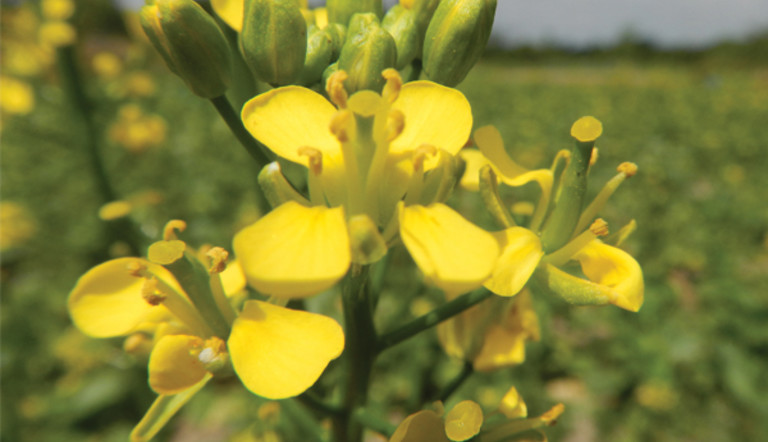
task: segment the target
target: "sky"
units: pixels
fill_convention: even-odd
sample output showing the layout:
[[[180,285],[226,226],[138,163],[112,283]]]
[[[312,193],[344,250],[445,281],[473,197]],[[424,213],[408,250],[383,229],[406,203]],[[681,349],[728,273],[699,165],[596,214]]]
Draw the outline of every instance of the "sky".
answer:
[[[496,41],[505,45],[552,43],[575,47],[612,44],[628,32],[663,47],[701,47],[726,39],[741,39],[756,32],[768,30],[768,0],[499,0],[492,37]]]

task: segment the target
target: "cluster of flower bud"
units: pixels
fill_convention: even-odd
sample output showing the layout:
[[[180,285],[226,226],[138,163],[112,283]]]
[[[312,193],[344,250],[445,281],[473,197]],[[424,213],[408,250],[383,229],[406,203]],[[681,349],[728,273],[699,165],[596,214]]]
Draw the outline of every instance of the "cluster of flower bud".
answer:
[[[300,0],[242,0],[242,16],[226,21],[239,32],[239,51],[256,79],[274,86],[297,84],[311,86],[323,82],[336,70],[344,70],[350,76],[346,86],[349,93],[365,89],[380,91],[383,86],[382,71],[388,68],[403,69],[412,64],[423,71],[428,79],[449,86],[454,86],[461,82],[478,59],[488,40],[496,6],[496,0],[404,0],[384,13],[381,0],[329,0],[325,8],[306,10]],[[145,31],[172,71],[184,79],[194,93],[206,98],[222,95],[226,91],[230,74],[230,46],[216,21],[199,5],[192,0],[156,0],[142,9],[142,23]],[[228,8],[234,2],[239,9],[240,1],[228,1]],[[213,9],[223,15],[217,8],[218,2],[213,2]]]

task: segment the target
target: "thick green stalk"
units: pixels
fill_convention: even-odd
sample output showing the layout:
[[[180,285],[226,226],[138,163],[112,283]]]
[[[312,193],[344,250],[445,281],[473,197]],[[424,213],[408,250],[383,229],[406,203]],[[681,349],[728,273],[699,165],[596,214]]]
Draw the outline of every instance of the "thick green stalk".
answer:
[[[397,329],[382,335],[378,341],[377,351],[382,351],[399,343],[458,314],[490,297],[493,293],[485,289],[479,289],[460,296],[453,300]]]
[[[447,385],[442,389],[439,395],[438,399],[444,402],[469,378],[474,371],[473,363],[469,361],[465,361],[464,365],[460,373]]]
[[[376,354],[376,334],[373,322],[373,311],[370,292],[369,266],[354,265],[342,284],[342,292],[346,342],[345,346],[346,380],[343,403],[343,413],[335,418],[333,424],[334,434],[337,442],[357,442],[362,439],[363,427],[359,421],[352,418],[356,409],[364,407],[366,402],[371,371]]]

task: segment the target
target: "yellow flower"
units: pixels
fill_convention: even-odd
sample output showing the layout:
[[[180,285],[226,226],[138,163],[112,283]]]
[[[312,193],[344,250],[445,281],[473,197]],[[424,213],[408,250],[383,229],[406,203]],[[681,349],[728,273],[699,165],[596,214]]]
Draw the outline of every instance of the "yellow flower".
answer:
[[[474,363],[474,369],[478,371],[489,371],[522,363],[525,359],[525,342],[529,340],[537,341],[541,338],[538,318],[532,307],[532,301],[528,290],[524,289],[513,299],[495,297],[487,300],[438,325],[438,340],[448,355]]]
[[[128,150],[135,153],[140,153],[151,147],[161,145],[165,141],[167,129],[167,125],[165,121],[161,116],[154,114],[147,114],[138,106],[134,104],[127,104],[120,108],[117,121],[112,124],[109,129],[109,136],[111,140],[123,146]]]
[[[31,113],[35,106],[35,96],[32,87],[27,83],[17,79],[10,77],[3,76],[0,80],[0,109],[4,112],[17,115],[25,115]]]
[[[95,266],[81,277],[69,296],[68,309],[76,326],[86,334],[96,337],[126,336],[140,331],[156,334],[148,365],[150,387],[159,394],[160,403],[173,395],[192,395],[229,362],[246,388],[255,394],[271,399],[281,399],[298,395],[314,384],[330,361],[340,355],[344,346],[344,337],[340,325],[329,317],[305,311],[298,311],[256,300],[247,300],[238,314],[224,295],[224,287],[219,275],[224,269],[227,252],[217,248],[210,249],[208,262],[200,261],[167,227],[165,240],[154,243],[149,249],[149,260],[141,258],[120,258]],[[207,269],[208,277],[200,279],[200,269]],[[242,284],[226,284],[239,291]],[[143,433],[145,425],[143,420],[139,427]]]
[[[489,167],[500,181],[511,186],[520,186],[536,180],[541,189],[539,203],[531,216],[528,228],[512,225],[513,219],[501,205],[492,207],[498,212],[505,211],[496,217],[508,225],[506,229],[495,234],[501,253],[491,276],[484,284],[486,288],[502,296],[513,296],[519,292],[535,272],[545,285],[574,304],[613,304],[629,311],[638,311],[642,304],[644,287],[641,267],[630,255],[618,248],[604,243],[598,237],[607,235],[607,224],[599,219],[590,226],[600,209],[622,181],[636,172],[636,166],[629,162],[619,166],[619,172],[581,213],[571,240],[557,250],[546,253],[539,238],[556,191],[553,187],[554,174],[568,157],[567,153],[560,153],[551,168],[530,171],[516,164],[506,153],[500,134],[495,128],[488,126],[475,131],[475,141],[481,152],[473,151],[464,154],[469,160],[468,176],[462,181],[467,188],[480,188],[480,180],[471,177],[480,177],[484,167]],[[573,124],[572,135],[580,142],[591,142],[599,136],[602,130],[600,122],[592,117],[584,117]],[[570,261],[578,262],[586,278],[572,276],[560,268]],[[486,195],[494,195],[486,189]]]
[[[478,435],[478,440],[490,442],[499,442],[507,440],[516,440],[525,433],[533,431],[537,436],[536,441],[545,435],[538,429],[554,424],[557,418],[564,410],[564,406],[559,403],[540,416],[528,418],[525,404],[513,386],[502,400],[499,410],[508,420],[499,422],[498,418],[491,424],[486,423],[480,406],[472,400],[465,400],[458,403],[444,416],[439,412],[431,410],[423,410],[410,415],[400,423],[389,442],[428,442],[466,441]],[[442,409],[442,403],[437,403],[438,408]]]
[[[347,75],[340,71],[329,79],[327,92],[336,106],[314,91],[296,86],[279,88],[258,96],[246,103],[242,112],[243,122],[252,135],[280,157],[303,166],[308,170],[309,200],[299,196],[281,204],[271,213],[239,233],[234,239],[234,249],[251,284],[266,294],[287,297],[308,296],[329,288],[344,276],[351,263],[367,264],[379,260],[398,233],[418,265],[430,280],[449,293],[459,293],[478,287],[490,274],[499,251],[497,240],[442,203],[454,181],[456,155],[466,142],[473,122],[469,105],[461,92],[426,81],[413,82],[403,85],[397,72],[391,69],[382,73],[387,82],[381,95],[365,89],[347,98],[343,83]],[[272,164],[263,173],[280,172]]]

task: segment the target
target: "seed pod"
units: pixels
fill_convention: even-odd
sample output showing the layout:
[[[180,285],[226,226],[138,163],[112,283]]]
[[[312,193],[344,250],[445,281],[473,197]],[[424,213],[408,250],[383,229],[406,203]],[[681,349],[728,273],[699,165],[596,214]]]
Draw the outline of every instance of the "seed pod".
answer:
[[[172,72],[181,77],[196,95],[206,98],[214,98],[224,94],[230,81],[230,56],[229,47],[225,38],[215,21],[205,10],[192,0],[158,0],[153,4],[142,7],[140,15],[141,26]]]
[[[394,66],[396,59],[396,48],[394,40],[390,34],[380,26],[379,21],[375,14],[368,13],[364,14],[355,14],[350,21],[346,40],[341,52],[338,63],[338,69],[346,71],[349,77],[345,84],[348,93],[351,94],[359,90],[369,89],[380,93],[385,81],[381,74],[384,69]]]
[[[423,57],[423,65],[426,75],[433,81],[452,87],[456,85],[462,81],[479,58],[488,41],[492,27],[496,6],[496,0],[442,0],[438,6],[427,29],[424,42]]]
[[[307,26],[297,0],[246,0],[243,29],[240,35],[240,45],[245,61],[257,78],[274,86],[286,85],[296,82],[303,69],[307,50]]]

